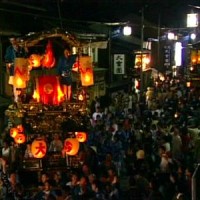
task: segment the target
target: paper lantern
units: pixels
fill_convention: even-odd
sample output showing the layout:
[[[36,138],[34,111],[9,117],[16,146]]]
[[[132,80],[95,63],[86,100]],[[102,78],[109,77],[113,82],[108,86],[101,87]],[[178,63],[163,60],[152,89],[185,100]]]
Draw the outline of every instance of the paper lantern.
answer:
[[[14,64],[14,68],[13,85],[17,88],[26,88],[26,81],[30,80],[29,79],[28,61],[26,58],[25,58],[15,58]]]
[[[17,88],[26,88],[26,82],[19,76],[14,76],[13,83],[13,85]]]
[[[36,54],[32,54],[32,56],[31,54],[28,60],[30,65],[31,66],[35,68],[42,66],[41,65],[41,61],[42,57],[40,55]]]
[[[19,144],[23,144],[26,140],[26,138],[25,134],[21,133],[18,133],[15,137],[14,139],[15,143]]]
[[[32,143],[31,148],[31,152],[34,158],[42,158],[46,155],[47,149],[47,145],[44,139],[40,138],[36,138]]]
[[[10,136],[14,138],[16,137],[19,131],[18,128],[11,128],[10,131]]]
[[[64,151],[65,151],[67,155],[71,155],[72,156],[77,154],[79,150],[79,141],[75,138],[67,138],[64,143]]]
[[[87,68],[86,70],[82,70],[81,73],[81,82],[82,86],[90,86],[94,84],[93,71],[93,69],[91,68]]]
[[[87,133],[83,132],[75,132],[76,138],[79,142],[85,142],[87,139]]]

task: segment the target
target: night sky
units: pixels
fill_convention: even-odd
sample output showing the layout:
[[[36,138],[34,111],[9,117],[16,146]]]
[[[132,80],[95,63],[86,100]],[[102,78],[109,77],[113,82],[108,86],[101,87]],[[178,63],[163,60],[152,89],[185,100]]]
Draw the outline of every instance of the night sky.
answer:
[[[127,15],[132,14],[141,15],[141,9],[144,8],[144,18],[150,20],[151,22],[158,23],[158,19],[160,19],[161,26],[172,27],[180,27],[185,26],[186,22],[186,14],[191,12],[192,10],[195,12],[200,12],[200,9],[195,8],[188,5],[200,6],[199,0],[75,0],[71,1],[67,0],[62,0],[61,3],[64,16],[74,16],[74,18],[88,20],[97,20],[101,21],[118,20],[122,19]]]
[[[144,8],[144,19],[157,24],[160,20],[160,27],[172,27],[179,28],[186,27],[186,17],[188,12],[189,14],[192,10],[195,12],[200,12],[200,8],[195,8],[194,6],[200,6],[200,0],[0,0],[0,8],[2,12],[8,12],[8,10],[14,10],[14,12],[20,10],[20,12],[27,12],[33,14],[32,19],[39,20],[36,23],[40,20],[40,16],[45,16],[65,19],[70,20],[90,21],[103,22],[110,22],[123,21],[123,19],[132,14],[136,15],[141,16],[141,9]]]

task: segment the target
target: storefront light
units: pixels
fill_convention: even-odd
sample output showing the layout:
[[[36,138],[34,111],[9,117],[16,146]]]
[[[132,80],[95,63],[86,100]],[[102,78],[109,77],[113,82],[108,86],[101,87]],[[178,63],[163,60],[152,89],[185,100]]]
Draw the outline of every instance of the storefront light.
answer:
[[[167,38],[170,40],[174,40],[175,38],[175,34],[171,32],[170,31],[167,35]]]
[[[175,45],[175,65],[177,66],[181,66],[182,64],[182,43],[180,42],[176,42]]]
[[[196,39],[196,34],[195,33],[191,33],[190,36],[191,39],[194,40]]]
[[[198,27],[198,14],[196,13],[190,13],[192,14],[187,14],[187,27]]]
[[[188,88],[191,87],[191,82],[189,81],[185,83],[187,84],[186,85]]]

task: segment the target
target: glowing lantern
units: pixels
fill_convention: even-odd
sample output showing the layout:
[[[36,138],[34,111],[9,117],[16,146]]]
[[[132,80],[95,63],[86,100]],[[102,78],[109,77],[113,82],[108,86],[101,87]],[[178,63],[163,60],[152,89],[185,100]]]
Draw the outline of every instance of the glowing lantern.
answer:
[[[14,138],[16,137],[19,131],[17,128],[11,128],[10,131],[10,136]]]
[[[39,138],[35,139],[32,143],[31,148],[31,152],[34,158],[42,158],[46,155],[47,149],[47,145],[45,141],[43,140],[45,139]]]
[[[191,50],[191,62],[192,64],[196,64],[197,62],[197,51],[195,50]]]
[[[191,82],[189,81],[185,83],[187,84],[186,85],[188,88],[191,87]]]
[[[25,134],[21,133],[18,133],[15,137],[14,139],[15,143],[19,144],[23,144],[26,140],[26,138]]]
[[[200,50],[198,50],[197,53],[197,64],[200,64]]]
[[[41,56],[37,54],[34,54],[30,55],[30,56],[28,60],[30,65],[31,66],[36,68],[41,66]]]
[[[72,156],[77,154],[79,150],[79,141],[75,138],[67,138],[64,143],[64,151],[65,151],[67,155],[71,155]]]
[[[93,71],[93,69],[92,68],[88,68],[85,70],[81,70],[81,82],[82,86],[90,86],[94,84]]]
[[[19,76],[14,76],[13,83],[13,85],[17,88],[26,88],[26,82]]]
[[[85,142],[87,139],[87,134],[84,132],[75,132],[76,138],[79,142]]]
[[[84,98],[83,94],[78,94],[78,99],[79,101],[83,101],[84,99]]]
[[[26,81],[29,80],[29,75],[28,64],[28,60],[24,58],[15,58],[14,69],[13,86],[15,86],[17,88],[26,88]]]
[[[81,82],[82,86],[90,86],[94,84],[93,71],[92,62],[92,58],[89,56],[84,56],[80,57],[78,62],[79,66],[79,68],[81,76]]]

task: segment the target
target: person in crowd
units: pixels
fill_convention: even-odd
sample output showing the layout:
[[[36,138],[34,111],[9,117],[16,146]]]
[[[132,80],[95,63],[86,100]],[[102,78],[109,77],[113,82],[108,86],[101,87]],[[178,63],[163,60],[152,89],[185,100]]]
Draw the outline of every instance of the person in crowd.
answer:
[[[80,179],[79,183],[80,184],[75,187],[73,197],[74,195],[74,200],[85,200],[90,199],[91,195],[88,185],[88,181],[87,177],[83,176]]]
[[[100,182],[98,180],[94,180],[91,184],[91,196],[90,200],[106,200],[105,197],[105,195],[102,189]]]
[[[50,142],[49,151],[50,152],[54,152],[61,153],[63,149],[63,143],[61,139],[60,138],[59,134],[57,133],[56,132],[53,136],[53,140]]]
[[[70,101],[72,96],[72,71],[77,71],[78,69],[74,67],[73,67],[75,63],[77,60],[77,55],[72,55],[69,47],[65,47],[64,50],[63,55],[59,58],[57,67],[58,73],[59,77],[60,75],[60,83],[66,99],[68,101]]]
[[[43,190],[45,185],[45,182],[49,181],[50,178],[48,173],[43,171],[40,176],[39,178],[38,187],[39,190]]]
[[[63,193],[62,198],[63,196],[63,200],[73,200],[72,197],[71,192],[71,188],[68,186],[63,186],[63,190],[62,188]]]
[[[62,175],[60,171],[58,171],[60,170],[56,171],[53,173],[52,182],[52,186],[56,187],[61,188],[63,184]]]
[[[46,200],[50,199],[52,200],[56,200],[57,196],[56,193],[53,188],[49,180],[47,180],[44,182],[44,186],[43,189],[38,191],[34,197],[34,200]]]
[[[11,149],[9,144],[10,144],[8,140],[4,140],[2,150],[1,148],[1,153],[2,157],[8,161],[10,161],[10,159]]]
[[[101,109],[102,108],[98,107],[96,108],[94,113],[92,113],[92,125],[95,126],[97,122],[97,120],[98,120],[102,119],[103,113],[102,114]]]
[[[24,154],[24,158],[26,159],[33,158],[33,155],[31,149],[31,144],[29,141],[26,145],[25,153]]]
[[[159,190],[159,184],[160,186],[159,182],[160,181],[155,178],[152,178],[150,181],[150,191],[147,199],[150,200],[163,200],[163,196]]]
[[[8,175],[8,171],[7,160],[3,158],[0,158],[1,167],[2,169],[1,174],[1,178],[3,185],[3,199],[8,200],[24,200],[25,198],[24,188],[22,184],[19,182],[17,177],[18,177],[16,172],[10,172]]]
[[[172,134],[173,134],[172,137],[172,155],[173,159],[178,160],[182,159],[182,142],[180,134],[180,129],[178,127],[174,127],[174,130]]]
[[[72,174],[71,172],[70,179],[67,181],[66,186],[70,188],[71,194],[72,196],[74,193],[75,188],[79,185],[79,177],[78,173],[74,172]]]

